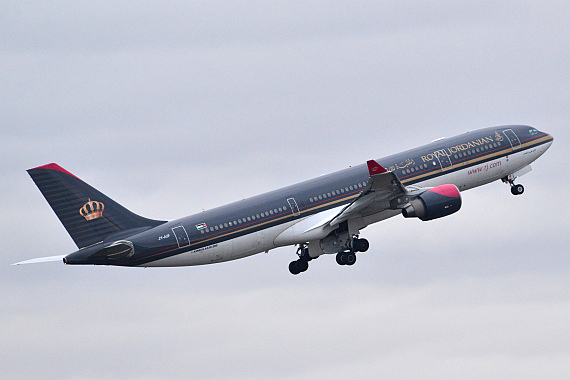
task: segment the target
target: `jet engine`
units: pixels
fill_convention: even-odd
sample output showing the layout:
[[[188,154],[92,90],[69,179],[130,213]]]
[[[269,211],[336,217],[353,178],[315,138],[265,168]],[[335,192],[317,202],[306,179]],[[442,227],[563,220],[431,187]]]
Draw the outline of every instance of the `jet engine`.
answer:
[[[459,210],[462,202],[459,190],[454,184],[445,184],[430,189],[420,194],[412,200],[409,205],[402,209],[403,216],[407,218],[416,217],[424,221],[432,220],[452,214]]]

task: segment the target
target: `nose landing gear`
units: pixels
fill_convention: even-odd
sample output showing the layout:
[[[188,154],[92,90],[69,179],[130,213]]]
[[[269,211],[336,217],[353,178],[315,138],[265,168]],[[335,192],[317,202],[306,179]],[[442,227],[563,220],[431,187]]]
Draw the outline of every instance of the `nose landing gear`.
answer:
[[[516,178],[515,176],[511,175],[508,176],[503,178],[502,179],[503,182],[509,184],[511,188],[511,193],[514,195],[519,195],[523,194],[524,190],[524,186],[520,184],[515,184],[514,182]]]

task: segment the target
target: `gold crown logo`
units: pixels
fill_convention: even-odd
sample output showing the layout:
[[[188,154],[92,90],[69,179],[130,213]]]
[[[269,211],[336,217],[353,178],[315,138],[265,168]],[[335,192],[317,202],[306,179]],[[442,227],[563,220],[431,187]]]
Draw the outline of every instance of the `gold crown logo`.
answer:
[[[503,137],[497,132],[495,134],[495,140],[501,142],[503,141]]]
[[[102,217],[103,212],[104,208],[103,202],[93,201],[92,202],[90,198],[83,206],[79,211],[79,212],[87,221],[95,219]]]

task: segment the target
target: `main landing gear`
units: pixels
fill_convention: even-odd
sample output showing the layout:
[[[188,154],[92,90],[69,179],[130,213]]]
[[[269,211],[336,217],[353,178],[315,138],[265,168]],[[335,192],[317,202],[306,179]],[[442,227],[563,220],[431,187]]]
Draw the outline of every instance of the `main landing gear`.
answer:
[[[516,178],[510,175],[509,176],[502,178],[502,181],[509,184],[511,188],[511,193],[514,195],[519,195],[523,194],[524,190],[524,186],[520,184],[515,184],[514,182]]]
[[[352,241],[352,249],[350,250],[337,253],[336,260],[337,264],[342,265],[347,265],[352,266],[356,261],[356,252],[363,252],[367,251],[369,247],[369,243],[366,239],[362,239],[354,238]]]
[[[353,265],[356,261],[356,252],[366,252],[369,248],[369,242],[365,239],[360,239],[356,237],[352,237],[349,244],[345,245],[345,249],[341,251],[336,254],[336,260],[339,265]],[[318,257],[318,256],[314,258],[309,255],[308,244],[301,244],[297,250],[298,259],[289,263],[289,270],[291,274],[296,275],[307,270],[309,265],[308,262]],[[346,249],[347,245],[350,249]],[[328,253],[335,253],[334,252],[326,252]]]
[[[289,270],[291,274],[296,275],[302,272],[305,272],[308,268],[308,262],[314,259],[309,256],[308,248],[307,244],[301,244],[297,250],[297,254],[299,258],[297,260],[293,261],[289,264]]]

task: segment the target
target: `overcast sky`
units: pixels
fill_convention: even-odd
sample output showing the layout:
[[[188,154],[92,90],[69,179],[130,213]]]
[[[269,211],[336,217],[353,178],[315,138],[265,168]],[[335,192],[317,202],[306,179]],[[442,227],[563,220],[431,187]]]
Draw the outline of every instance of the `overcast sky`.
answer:
[[[0,378],[101,379],[193,378],[208,379],[371,379],[568,379],[570,372],[570,296],[568,143],[570,112],[570,6],[568,2],[476,1],[397,1],[101,2],[76,1],[0,2],[0,204],[1,242],[0,275]],[[286,266],[295,258],[293,246],[240,260],[210,266],[154,269],[64,266],[61,262],[12,267],[8,264],[32,258],[71,253],[77,248],[24,170],[54,161],[135,212],[155,219],[174,219],[427,143],[433,139],[483,127],[527,123],[556,137],[552,148],[533,165],[533,171],[520,179],[526,194],[514,198],[501,182],[464,192],[461,212],[430,223],[396,217],[362,230],[372,247],[351,267],[339,267],[331,255],[312,262],[307,273],[291,276]]]

